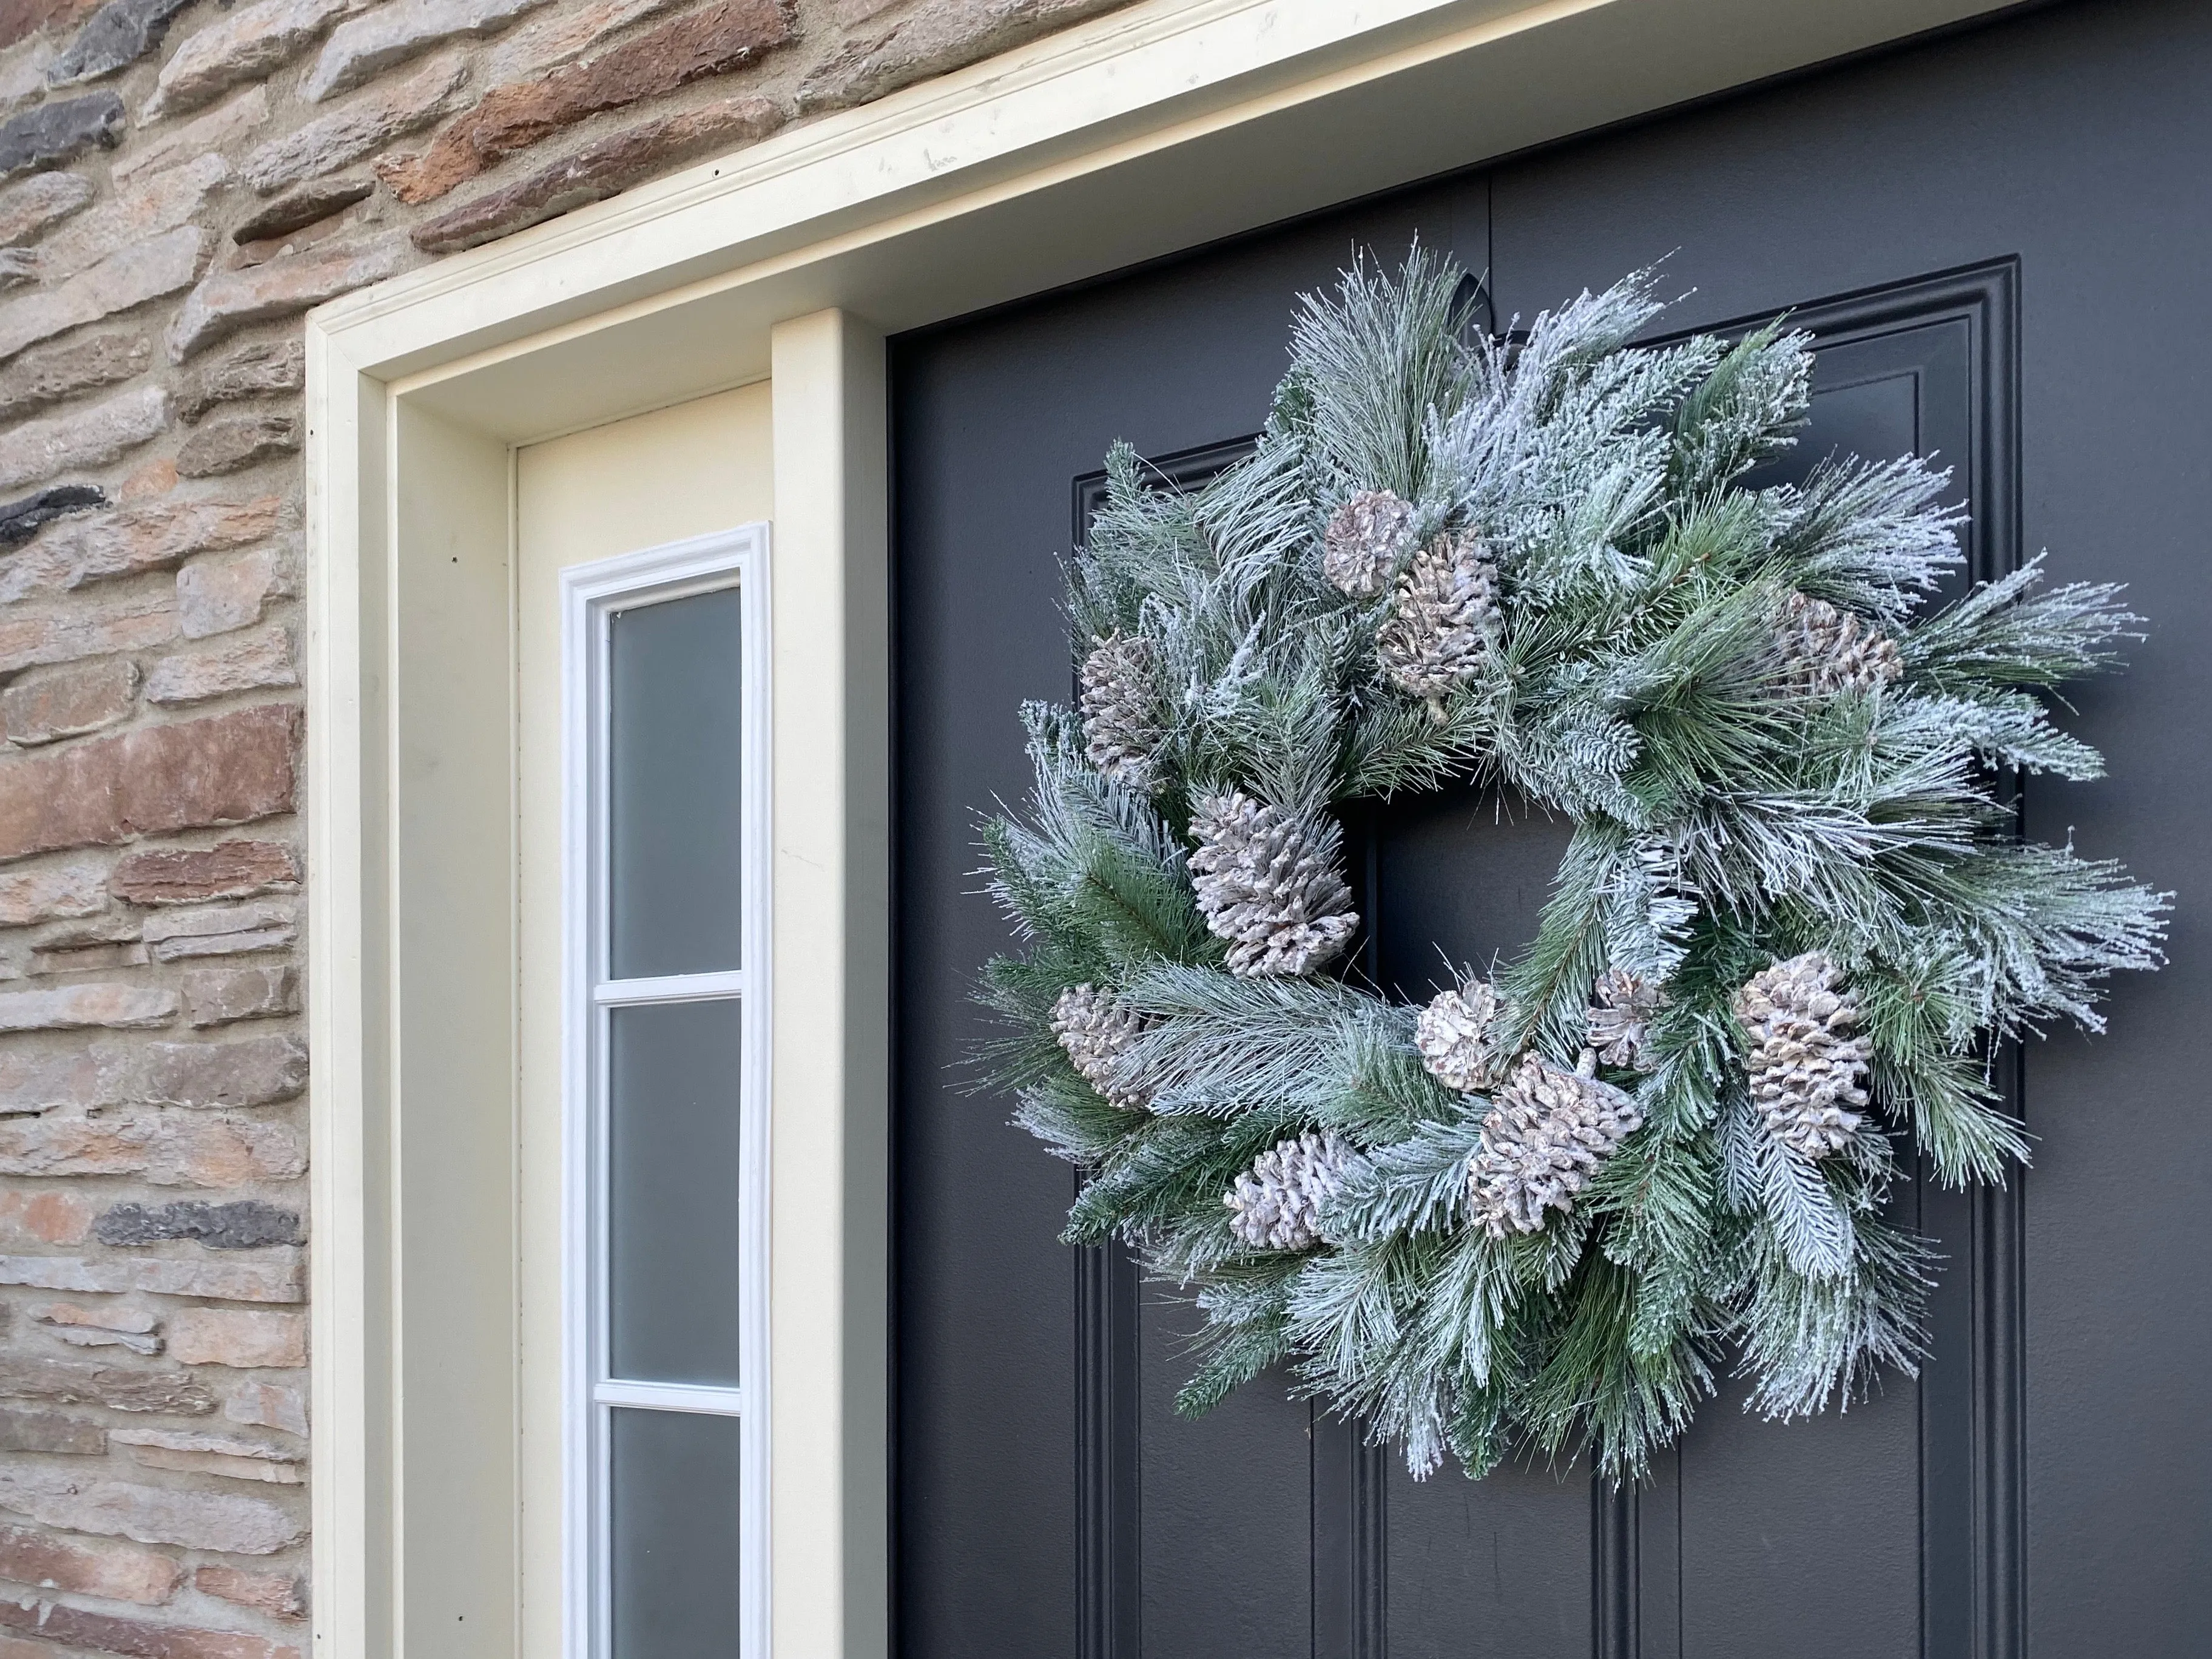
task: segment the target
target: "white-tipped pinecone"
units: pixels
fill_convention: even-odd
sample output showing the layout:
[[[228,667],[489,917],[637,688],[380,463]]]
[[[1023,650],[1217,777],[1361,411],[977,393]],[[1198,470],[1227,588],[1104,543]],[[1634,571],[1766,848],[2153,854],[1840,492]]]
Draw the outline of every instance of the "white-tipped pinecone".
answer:
[[[1391,613],[1377,634],[1376,656],[1388,678],[1401,690],[1425,700],[1440,714],[1442,696],[1473,676],[1502,628],[1496,564],[1479,536],[1463,529],[1440,535],[1419,552],[1397,580]]]
[[[1151,640],[1116,630],[1103,639],[1096,639],[1079,671],[1079,703],[1088,759],[1103,776],[1139,791],[1148,790],[1155,780],[1154,754],[1164,735],[1160,698],[1155,678],[1156,652]]]
[[[1129,1110],[1142,1110],[1148,1103],[1142,1095],[1119,1087],[1115,1078],[1115,1065],[1146,1026],[1139,1012],[1086,982],[1063,991],[1054,1003],[1049,1018],[1050,1028],[1078,1073],[1110,1104]]]
[[[1648,1071],[1647,1049],[1650,1018],[1665,1003],[1661,989],[1641,975],[1619,969],[1609,969],[1598,978],[1587,1018],[1587,1042],[1602,1064],[1619,1067]]]
[[[1469,1162],[1468,1178],[1471,1218],[1496,1239],[1541,1231],[1549,1209],[1571,1213],[1577,1196],[1601,1164],[1643,1120],[1632,1097],[1583,1072],[1569,1072],[1531,1054],[1524,1058],[1498,1094],[1483,1121],[1480,1145]]]
[[[1808,1160],[1818,1161],[1843,1148],[1861,1127],[1869,1097],[1863,1085],[1871,1049],[1866,1037],[1848,1034],[1861,1018],[1857,1002],[1842,986],[1842,970],[1825,952],[1813,951],[1774,964],[1753,975],[1732,998],[1732,1010],[1754,1041],[1747,1066],[1752,1098],[1771,1133],[1788,1148]]]
[[[1232,1212],[1231,1228],[1238,1238],[1251,1247],[1282,1250],[1304,1250],[1320,1243],[1321,1207],[1340,1187],[1350,1149],[1330,1131],[1309,1131],[1258,1156],[1249,1170],[1239,1176],[1223,1201]]]
[[[1353,598],[1371,599],[1380,594],[1410,545],[1413,535],[1415,512],[1413,505],[1389,490],[1373,489],[1357,493],[1334,512],[1325,528],[1323,544],[1323,574],[1340,591]]]
[[[1474,981],[1458,989],[1442,992],[1424,1009],[1417,1023],[1415,1042],[1425,1069],[1449,1087],[1464,1092],[1480,1090],[1493,1083],[1506,1056],[1496,1047],[1496,1026],[1502,1005],[1494,988],[1486,981]]]
[[[1335,837],[1291,813],[1231,790],[1198,801],[1189,831],[1199,845],[1189,858],[1196,900],[1211,933],[1229,942],[1227,965],[1238,976],[1297,976],[1313,972],[1337,957],[1358,926],[1348,886],[1338,869]]]
[[[1894,641],[1868,620],[1820,599],[1794,591],[1784,599],[1776,631],[1777,647],[1785,664],[1787,683],[1799,693],[1820,696],[1870,690],[1899,679],[1905,671],[1901,653]]]

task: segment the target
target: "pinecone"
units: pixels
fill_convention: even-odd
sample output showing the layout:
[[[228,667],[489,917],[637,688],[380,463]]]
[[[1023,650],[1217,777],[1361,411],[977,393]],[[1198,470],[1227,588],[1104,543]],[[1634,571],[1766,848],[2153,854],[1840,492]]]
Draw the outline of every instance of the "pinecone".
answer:
[[[1473,676],[1502,626],[1496,566],[1485,544],[1472,532],[1462,530],[1439,536],[1418,553],[1397,580],[1391,613],[1376,636],[1377,658],[1389,679],[1407,694],[1425,699],[1440,717],[1442,696]]]
[[[1139,791],[1148,791],[1155,779],[1153,755],[1164,735],[1155,678],[1156,650],[1149,639],[1116,630],[1103,639],[1096,639],[1079,671],[1080,709],[1088,759],[1104,777]]]
[[[1587,1018],[1587,1041],[1599,1060],[1608,1066],[1644,1071],[1650,1069],[1645,1053],[1650,1018],[1666,1001],[1659,988],[1638,973],[1609,968],[1597,981]]]
[[[1488,981],[1474,981],[1458,989],[1442,992],[1423,1011],[1417,1024],[1415,1042],[1425,1069],[1449,1087],[1464,1092],[1480,1090],[1496,1080],[1498,1070],[1507,1057],[1496,1048],[1494,1029],[1501,1007],[1495,988]]]
[[[1802,695],[1832,696],[1846,691],[1868,691],[1899,679],[1905,671],[1901,654],[1894,641],[1865,618],[1815,598],[1794,591],[1784,599],[1776,631],[1776,645],[1785,664],[1785,681],[1792,690]]]
[[[1330,1131],[1309,1131],[1258,1156],[1249,1170],[1239,1176],[1223,1201],[1232,1212],[1231,1229],[1240,1240],[1254,1248],[1303,1251],[1321,1242],[1320,1217],[1322,1203],[1340,1188],[1350,1149]]]
[[[1199,845],[1189,859],[1197,902],[1212,933],[1230,942],[1226,965],[1238,976],[1295,976],[1311,973],[1336,957],[1358,927],[1348,886],[1336,866],[1334,842],[1291,813],[1231,790],[1199,800],[1189,831]]]
[[[1355,599],[1370,599],[1381,593],[1412,541],[1415,513],[1413,505],[1389,490],[1359,491],[1337,509],[1327,524],[1323,543],[1323,574],[1340,591]]]
[[[1143,1110],[1148,1103],[1144,1096],[1118,1087],[1113,1075],[1115,1063],[1146,1028],[1146,1022],[1136,1012],[1087,982],[1063,991],[1054,1003],[1049,1018],[1050,1028],[1078,1073],[1110,1104],[1128,1110]]]
[[[1496,1097],[1483,1122],[1480,1145],[1469,1162],[1468,1179],[1471,1217],[1495,1239],[1541,1231],[1548,1209],[1571,1213],[1575,1199],[1602,1162],[1643,1120],[1632,1097],[1581,1071],[1569,1072],[1533,1055],[1526,1056]],[[1585,1053],[1583,1065],[1594,1066],[1594,1057]]]
[[[1843,1148],[1863,1123],[1869,1097],[1863,1085],[1871,1048],[1864,1036],[1845,1035],[1861,1018],[1856,1000],[1841,987],[1842,970],[1826,953],[1814,951],[1772,965],[1754,975],[1735,994],[1730,1006],[1755,1042],[1747,1066],[1752,1097],[1769,1128],[1790,1151],[1815,1162]]]

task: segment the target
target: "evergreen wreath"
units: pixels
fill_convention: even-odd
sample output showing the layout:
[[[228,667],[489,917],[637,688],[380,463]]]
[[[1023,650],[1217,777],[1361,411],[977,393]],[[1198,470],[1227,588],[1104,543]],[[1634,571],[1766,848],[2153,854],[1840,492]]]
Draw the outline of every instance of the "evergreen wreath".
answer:
[[[1637,1477],[1731,1364],[1754,1380],[1752,1405],[1784,1418],[1850,1402],[1887,1366],[1914,1370],[1932,1255],[1884,1206],[1917,1151],[1942,1182],[2000,1182],[2027,1147],[1991,1079],[1995,1047],[2063,1016],[2095,1030],[2098,981],[2160,963],[2166,898],[2064,848],[2024,842],[2000,784],[2021,771],[2096,778],[2100,757],[2051,725],[2040,692],[2106,665],[2136,623],[2106,584],[2042,588],[2036,562],[1929,616],[1923,603],[1960,557],[1944,473],[1912,459],[1824,463],[1800,486],[1752,489],[1744,475],[1792,443],[1808,411],[1811,340],[1776,323],[1740,339],[1631,346],[1662,309],[1649,270],[1541,316],[1512,344],[1468,328],[1456,268],[1417,250],[1396,279],[1359,263],[1332,297],[1307,296],[1257,451],[1195,492],[1164,488],[1124,445],[1109,456],[1108,498],[1067,576],[1079,702],[1023,710],[1036,781],[1028,811],[987,824],[989,886],[1027,946],[988,965],[984,997],[1013,1028],[992,1054],[1023,1125],[1086,1174],[1065,1239],[1127,1242],[1152,1277],[1195,1291],[1201,1357],[1178,1405],[1198,1412],[1274,1364],[1429,1474],[1449,1449],[1476,1476],[1510,1453],[1592,1457],[1614,1480]],[[1359,928],[1334,809],[1467,778],[1487,781],[1573,823],[1536,936],[1495,981],[1471,969],[1423,1008],[1390,1001],[1343,966]]]

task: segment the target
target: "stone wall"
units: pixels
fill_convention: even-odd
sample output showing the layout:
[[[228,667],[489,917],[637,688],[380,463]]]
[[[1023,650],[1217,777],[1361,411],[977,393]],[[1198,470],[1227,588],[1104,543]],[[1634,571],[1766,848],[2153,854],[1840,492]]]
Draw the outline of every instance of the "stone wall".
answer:
[[[1121,0],[0,0],[0,1659],[70,1651],[176,1659],[297,1659],[307,1641],[307,1164],[301,802],[301,313],[313,304],[1071,22]]]

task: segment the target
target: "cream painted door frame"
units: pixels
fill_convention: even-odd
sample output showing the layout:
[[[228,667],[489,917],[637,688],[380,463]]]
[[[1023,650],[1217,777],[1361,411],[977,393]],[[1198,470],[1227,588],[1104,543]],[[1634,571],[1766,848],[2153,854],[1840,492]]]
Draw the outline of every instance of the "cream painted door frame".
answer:
[[[872,1659],[887,1646],[885,1115],[889,808],[884,335],[1998,9],[1990,0],[1146,0],[1101,19],[334,302],[308,320],[310,1017],[313,1047],[315,1648],[323,1659],[520,1653],[560,1591],[524,1544],[525,1380],[558,1358],[531,1350],[520,1318],[518,1079],[514,471],[515,447],[769,379],[775,515],[772,1270],[774,1648],[791,1659]]]

